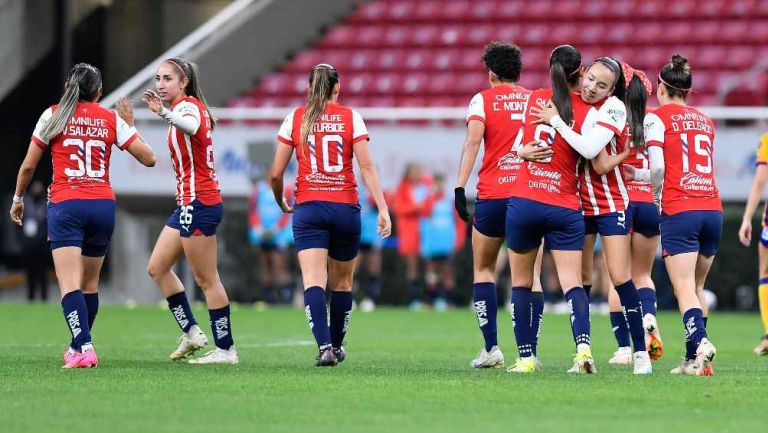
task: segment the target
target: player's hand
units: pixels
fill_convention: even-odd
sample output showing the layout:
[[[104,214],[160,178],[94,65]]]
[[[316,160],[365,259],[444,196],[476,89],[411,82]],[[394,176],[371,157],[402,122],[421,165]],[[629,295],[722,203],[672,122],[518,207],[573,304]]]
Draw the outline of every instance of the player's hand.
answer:
[[[158,114],[163,110],[163,103],[161,98],[155,91],[151,90],[144,91],[144,98],[141,99],[148,107],[152,111]]]
[[[290,206],[289,205],[284,196],[280,205],[281,210],[285,213],[291,213],[293,212],[293,208]]]
[[[124,97],[120,97],[116,104],[116,111],[119,116],[130,126],[134,126],[134,122],[133,103]]]
[[[549,146],[540,146],[537,141],[532,141],[520,147],[517,152],[517,155],[524,160],[534,162],[545,160],[552,157],[554,153],[553,149]]]
[[[21,203],[12,203],[10,211],[10,218],[13,223],[20,227],[22,226],[23,222],[23,216],[24,206],[23,202]]]
[[[752,235],[752,224],[750,220],[744,219],[742,223],[738,233],[739,235],[739,239],[742,245],[746,247],[750,246]]]
[[[458,187],[454,189],[455,198],[454,201],[454,206],[460,218],[465,222],[469,222],[470,216],[467,209],[467,202],[465,193],[465,189],[462,187]]]
[[[387,210],[381,211],[381,209],[378,213],[377,225],[378,227],[378,235],[383,239],[388,237],[391,235],[392,225],[389,214]]]
[[[533,123],[549,124],[552,118],[560,115],[556,107],[551,100],[545,103],[541,102],[538,103],[538,108],[536,107],[531,108],[531,114],[539,119]]]
[[[624,180],[629,182],[637,180],[636,179],[636,169],[635,167],[628,164],[622,164],[622,172]]]
[[[631,150],[632,150],[631,145],[632,142],[628,139],[625,143],[624,149],[618,155],[621,159],[621,161],[623,161],[628,157],[629,157]]]

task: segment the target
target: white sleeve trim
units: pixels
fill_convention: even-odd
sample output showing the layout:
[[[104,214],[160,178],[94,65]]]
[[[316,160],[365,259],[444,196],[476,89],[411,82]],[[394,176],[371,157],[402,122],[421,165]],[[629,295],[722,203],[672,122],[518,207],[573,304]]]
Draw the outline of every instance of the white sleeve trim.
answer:
[[[280,127],[278,132],[278,136],[287,141],[292,143],[293,141],[292,137],[293,129],[293,122],[294,116],[296,109],[290,111],[284,120]]]
[[[362,117],[358,111],[352,110],[353,128],[353,141],[360,137],[369,135],[364,121]]]
[[[137,132],[136,128],[130,126],[115,112],[116,122],[116,144],[121,150],[124,146]]]
[[[471,100],[469,104],[466,119],[465,121],[468,122],[472,116],[476,116],[482,118],[485,122],[486,116],[484,109],[484,101],[482,93],[477,93]]]
[[[47,108],[41,115],[37,123],[33,132],[33,136],[38,140],[46,144],[49,144],[49,139],[42,138],[42,130],[49,119],[52,117],[53,113],[52,107]]]
[[[596,124],[586,135],[582,135],[576,132],[564,122],[560,116],[555,116],[550,120],[550,124],[566,141],[575,150],[583,157],[587,159],[594,159],[610,141],[615,134],[612,130],[604,126]]]

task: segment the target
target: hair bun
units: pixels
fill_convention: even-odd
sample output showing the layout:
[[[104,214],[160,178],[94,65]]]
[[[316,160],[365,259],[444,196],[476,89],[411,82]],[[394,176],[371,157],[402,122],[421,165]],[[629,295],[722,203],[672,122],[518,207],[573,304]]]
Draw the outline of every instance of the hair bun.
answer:
[[[679,54],[674,54],[671,58],[671,63],[674,69],[685,71],[689,69],[688,62],[687,58]]]

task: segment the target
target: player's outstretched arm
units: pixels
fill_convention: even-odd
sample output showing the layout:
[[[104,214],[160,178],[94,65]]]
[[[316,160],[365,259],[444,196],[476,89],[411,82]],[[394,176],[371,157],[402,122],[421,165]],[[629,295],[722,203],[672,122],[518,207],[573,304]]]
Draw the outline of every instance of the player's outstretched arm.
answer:
[[[364,184],[371,194],[376,204],[378,211],[378,234],[383,238],[388,237],[391,233],[391,222],[386,201],[385,201],[383,192],[381,188],[376,167],[371,156],[369,146],[369,140],[365,139],[355,143],[353,149],[356,158],[360,169]]]
[[[293,209],[288,205],[284,195],[283,187],[285,170],[292,156],[294,148],[291,146],[281,142],[279,142],[276,150],[271,169],[270,181],[274,197],[283,212],[288,213],[292,212]]]
[[[623,151],[615,155],[609,154],[605,148],[591,161],[592,166],[596,173],[602,176],[608,173],[621,164],[630,154],[629,140],[627,140]]]
[[[126,147],[120,147],[126,149],[131,155],[143,165],[149,167],[153,167],[156,163],[156,157],[151,147],[145,142],[136,129],[134,121],[133,105],[126,97],[120,97],[116,104],[116,111],[121,120],[126,124],[130,131],[123,133],[119,133],[118,136],[131,134],[131,138],[127,139]],[[118,125],[118,132],[121,131],[120,125]]]
[[[756,167],[755,174],[746,206],[743,214],[742,223],[739,232],[739,238],[741,243],[745,246],[750,246],[752,235],[752,219],[762,196],[764,191],[765,185],[768,180],[768,166],[761,164]]]

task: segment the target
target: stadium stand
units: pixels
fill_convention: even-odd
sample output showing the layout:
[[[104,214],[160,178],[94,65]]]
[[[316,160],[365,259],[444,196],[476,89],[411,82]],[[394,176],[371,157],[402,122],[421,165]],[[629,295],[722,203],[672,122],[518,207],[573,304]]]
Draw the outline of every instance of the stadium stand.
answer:
[[[768,56],[768,2],[756,0],[677,0],[643,0],[615,2],[609,0],[539,1],[526,5],[521,1],[495,0],[380,0],[363,4],[306,49],[297,53],[277,70],[262,76],[253,88],[228,103],[232,107],[285,107],[303,103],[308,69],[320,62],[330,62],[342,72],[345,90],[344,103],[355,106],[464,106],[472,93],[487,86],[479,57],[484,44],[491,40],[510,40],[523,47],[524,67],[521,85],[533,88],[546,85],[548,52],[557,44],[568,42],[580,48],[586,62],[600,55],[614,55],[654,75],[674,50],[693,59],[696,72],[695,92],[691,100],[695,105],[764,105],[768,94],[768,81],[764,72],[738,86],[730,86],[727,96],[718,91],[731,79]]]

